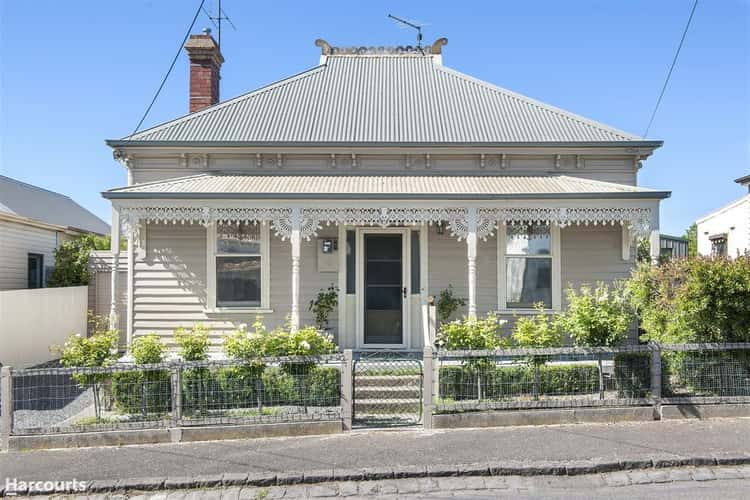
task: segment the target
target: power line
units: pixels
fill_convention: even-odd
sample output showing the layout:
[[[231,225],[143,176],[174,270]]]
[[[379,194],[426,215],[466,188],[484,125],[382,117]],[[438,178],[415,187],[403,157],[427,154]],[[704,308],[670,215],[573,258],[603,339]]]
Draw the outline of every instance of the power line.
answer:
[[[196,21],[203,8],[205,0],[201,0],[200,4],[197,9],[190,25],[186,32],[184,37],[164,77],[148,107],[132,133],[130,134],[129,139],[137,132],[146,118],[153,106],[174,67],[183,47],[188,39]]]
[[[677,61],[689,28],[699,0],[694,0],[694,2],[687,22],[677,49],[657,101],[645,131],[643,137],[647,137],[649,131],[664,95],[672,73]]]

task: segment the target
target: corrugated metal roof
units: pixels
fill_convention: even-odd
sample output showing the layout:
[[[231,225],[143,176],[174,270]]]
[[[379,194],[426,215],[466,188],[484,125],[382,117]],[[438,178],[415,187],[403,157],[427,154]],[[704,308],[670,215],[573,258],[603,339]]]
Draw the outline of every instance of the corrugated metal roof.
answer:
[[[639,197],[662,198],[669,195],[663,192],[619,184],[565,176],[375,176],[357,175],[339,176],[279,175],[263,175],[203,174],[193,176],[114,189],[103,193],[106,198],[288,198],[391,198],[400,197],[443,198],[450,197],[464,199],[470,198],[525,197]]]
[[[101,234],[109,234],[109,225],[67,196],[28,184],[0,175],[0,212],[6,213],[54,225],[83,230]]]
[[[442,66],[432,56],[398,55],[328,56],[326,64],[217,105],[141,132],[123,140],[171,142],[318,143],[431,143],[616,142],[641,141],[645,139],[540,102]]]

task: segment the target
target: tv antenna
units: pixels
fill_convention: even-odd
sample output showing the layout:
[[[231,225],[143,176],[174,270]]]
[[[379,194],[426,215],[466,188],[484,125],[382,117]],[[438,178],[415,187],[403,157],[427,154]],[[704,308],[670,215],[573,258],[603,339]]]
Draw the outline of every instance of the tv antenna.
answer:
[[[236,28],[231,20],[221,6],[221,0],[218,0],[217,12],[217,16],[213,16],[203,7],[201,7],[203,11],[212,23],[217,29],[218,38],[217,43],[219,49],[221,49],[222,20],[226,20],[236,32]]]
[[[417,47],[421,52],[422,48],[422,31],[421,33],[422,26],[409,21],[398,17],[388,13],[387,17],[396,21],[404,25],[408,26],[417,30]]]

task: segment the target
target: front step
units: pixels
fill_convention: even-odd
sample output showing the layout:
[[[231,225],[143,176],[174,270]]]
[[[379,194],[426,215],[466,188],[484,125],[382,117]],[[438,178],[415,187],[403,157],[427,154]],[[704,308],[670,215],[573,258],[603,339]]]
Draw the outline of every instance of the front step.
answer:
[[[363,387],[355,387],[355,400],[382,399],[390,399],[394,398],[401,399],[419,399],[421,396],[421,390],[419,386],[367,386]]]
[[[363,414],[375,414],[387,412],[391,414],[412,413],[419,413],[422,403],[421,399],[417,398],[392,398],[384,399],[380,398],[360,399],[355,399],[354,410],[357,417]]]
[[[381,387],[413,387],[420,388],[422,377],[419,375],[362,375],[355,372],[354,376],[355,380],[355,388],[374,386]]]

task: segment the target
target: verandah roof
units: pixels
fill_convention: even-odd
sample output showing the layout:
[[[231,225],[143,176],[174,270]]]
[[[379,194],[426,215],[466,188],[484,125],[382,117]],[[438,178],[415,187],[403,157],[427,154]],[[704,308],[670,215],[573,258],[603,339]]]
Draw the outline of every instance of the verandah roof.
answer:
[[[454,199],[458,200],[479,199],[568,199],[572,198],[585,199],[615,198],[620,199],[662,199],[670,196],[670,192],[647,189],[639,187],[562,175],[546,176],[399,176],[337,175],[314,176],[310,175],[252,175],[230,174],[203,174],[113,189],[102,193],[107,199],[219,199],[414,199]]]

